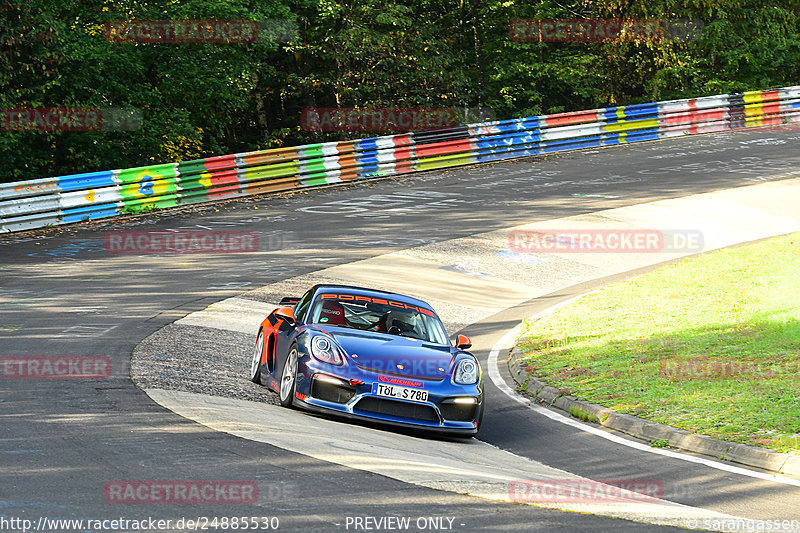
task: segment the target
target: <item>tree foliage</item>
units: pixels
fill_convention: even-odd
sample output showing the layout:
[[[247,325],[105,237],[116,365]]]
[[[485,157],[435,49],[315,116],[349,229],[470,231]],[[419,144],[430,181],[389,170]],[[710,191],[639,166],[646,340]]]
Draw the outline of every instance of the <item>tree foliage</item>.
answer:
[[[299,116],[304,107],[489,107],[498,119],[790,85],[800,82],[800,0],[766,4],[752,0],[484,0],[344,0],[169,0],[156,2],[135,0],[8,0],[0,10],[0,109],[39,107],[109,107],[141,110],[142,126],[130,131],[42,132],[0,130],[0,182],[181,160],[302,143],[353,137],[352,133],[323,133],[303,130]],[[585,18],[689,19],[702,22],[703,30],[691,40],[546,43],[509,40],[509,21],[516,19],[581,19]],[[165,43],[115,42],[104,35],[106,21],[131,20],[205,19],[279,21],[294,30],[281,37],[242,43]]]

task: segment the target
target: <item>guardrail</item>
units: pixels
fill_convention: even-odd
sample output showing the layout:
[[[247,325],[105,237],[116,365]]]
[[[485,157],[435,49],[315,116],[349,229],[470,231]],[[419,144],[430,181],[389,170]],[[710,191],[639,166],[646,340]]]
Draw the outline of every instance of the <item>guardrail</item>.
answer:
[[[339,142],[332,142],[214,157],[198,160],[0,184],[0,233],[31,229],[263,193],[286,191],[353,180],[364,179],[576,149],[667,138],[683,135],[726,131],[749,127],[800,122],[800,86],[776,89],[608,108],[473,124],[452,128]]]

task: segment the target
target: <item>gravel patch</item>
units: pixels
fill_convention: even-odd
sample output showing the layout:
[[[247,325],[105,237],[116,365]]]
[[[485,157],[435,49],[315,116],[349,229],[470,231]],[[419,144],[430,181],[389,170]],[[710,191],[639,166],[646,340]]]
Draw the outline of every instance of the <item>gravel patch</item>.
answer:
[[[192,392],[216,396],[277,404],[277,395],[248,380],[249,366],[256,328],[250,334],[239,330],[223,320],[209,322],[203,326],[178,322],[165,327],[144,340],[134,351],[131,369],[132,378],[139,387]],[[597,268],[554,256],[510,257],[503,254],[508,245],[507,233],[493,232],[488,234],[427,245],[395,253],[401,256],[415,257],[445,269],[475,277],[478,284],[480,278],[493,277],[509,280],[523,286],[542,290],[546,287],[567,286],[579,279],[596,277],[602,273]],[[351,280],[335,278],[335,273],[323,270],[291,278],[242,293],[235,298],[236,302],[249,301],[277,305],[283,296],[300,296],[316,283],[354,284]],[[451,336],[485,317],[487,310],[483,307],[458,305],[409,290],[400,292],[423,299],[433,305]],[[369,288],[394,291],[403,280],[389,280],[376,277]],[[362,267],[370,268],[367,261]],[[231,313],[237,314],[233,305]]]
[[[255,331],[251,334],[223,329],[177,323],[173,323],[155,332],[141,342],[133,351],[131,363],[131,375],[135,384],[142,389],[160,389],[190,392],[222,397],[261,402],[278,405],[278,396],[262,386],[252,383],[249,379],[249,367],[256,336]],[[269,303],[276,305],[283,296],[300,296],[310,287],[317,283],[332,283],[351,284],[347,281],[324,276],[308,274],[262,287],[240,294],[237,298]],[[454,311],[444,313],[443,320],[445,326],[451,335],[469,323],[463,317],[453,320],[458,314]],[[372,288],[391,290],[391,287],[383,287],[373,284]]]
[[[131,371],[133,380],[139,387],[192,392],[216,396],[277,404],[277,395],[249,381],[248,376],[256,328],[249,334],[222,320],[208,322],[203,325],[193,325],[186,320],[166,326],[143,341],[133,352]],[[496,277],[538,290],[569,285],[580,279],[596,277],[602,273],[598,268],[553,256],[509,257],[503,254],[508,245],[507,233],[493,232],[488,234],[427,245],[395,253],[401,256],[415,257],[445,269],[475,277],[478,284],[481,278]],[[258,302],[277,307],[283,296],[300,296],[317,283],[353,284],[351,280],[335,278],[335,273],[324,270],[294,277],[239,294],[233,300]],[[433,305],[451,336],[485,317],[487,310],[483,307],[458,305],[409,290],[399,291],[422,299]],[[396,291],[403,280],[389,280],[377,276],[369,286],[374,289]],[[236,306],[232,306],[230,313],[236,314]],[[368,261],[363,267],[369,269]]]
[[[131,363],[131,375],[135,384],[142,389],[161,389],[191,392],[236,399],[254,401],[277,405],[279,397],[266,388],[251,382],[248,373],[256,335],[213,328],[176,324],[170,324],[154,333],[141,342],[134,350]]]

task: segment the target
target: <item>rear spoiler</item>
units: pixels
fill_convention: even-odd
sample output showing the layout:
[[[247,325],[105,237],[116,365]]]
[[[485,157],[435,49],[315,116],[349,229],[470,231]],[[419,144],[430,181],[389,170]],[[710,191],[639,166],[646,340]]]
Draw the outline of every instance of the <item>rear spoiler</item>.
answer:
[[[293,306],[297,304],[301,298],[297,297],[283,297],[278,305],[283,306]]]

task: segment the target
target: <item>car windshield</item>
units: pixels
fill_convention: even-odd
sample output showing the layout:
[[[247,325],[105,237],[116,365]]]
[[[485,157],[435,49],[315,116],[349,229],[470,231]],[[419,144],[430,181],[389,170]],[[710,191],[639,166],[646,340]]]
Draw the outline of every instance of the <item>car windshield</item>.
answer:
[[[310,323],[343,327],[407,337],[438,344],[450,344],[443,326],[433,312],[425,308],[383,298],[342,294],[321,294],[316,300],[312,309]]]

